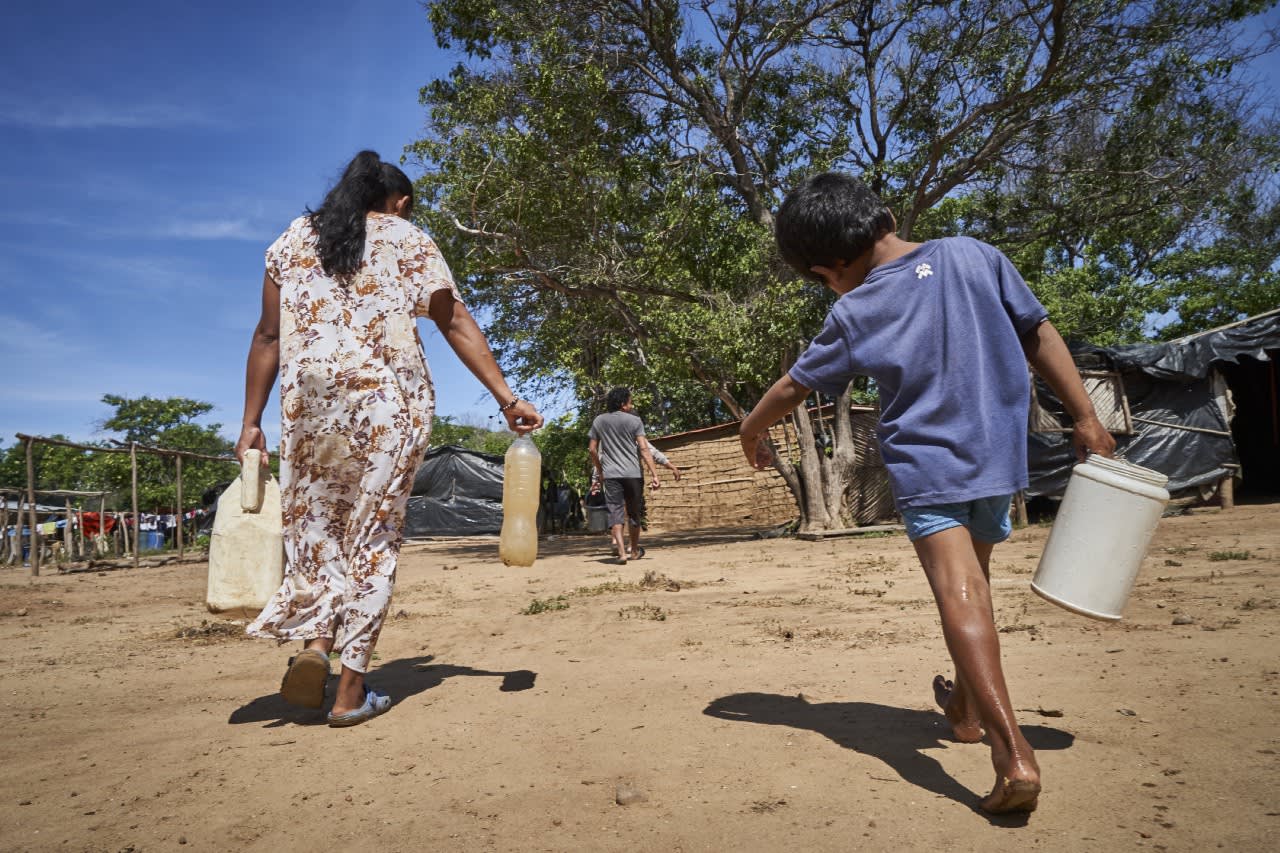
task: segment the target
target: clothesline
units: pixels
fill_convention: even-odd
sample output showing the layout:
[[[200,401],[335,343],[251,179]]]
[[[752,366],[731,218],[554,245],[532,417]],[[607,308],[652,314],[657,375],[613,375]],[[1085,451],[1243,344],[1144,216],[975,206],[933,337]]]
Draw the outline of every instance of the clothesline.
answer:
[[[31,566],[33,576],[38,576],[40,572],[39,530],[36,526],[35,485],[33,446],[39,444],[67,447],[90,452],[115,453],[126,453],[130,455],[132,472],[131,489],[132,517],[140,517],[138,503],[138,474],[137,457],[139,453],[156,455],[173,458],[176,466],[177,506],[182,510],[182,464],[184,459],[191,459],[230,463],[237,462],[233,456],[218,456],[187,451],[151,447],[131,441],[127,446],[107,447],[81,444],[64,440],[17,433],[17,438],[25,444],[26,452],[27,484],[25,491],[29,516],[28,529],[32,531],[33,541]],[[180,557],[184,549],[183,525],[175,523],[177,548]],[[136,542],[140,525],[134,526],[134,564],[137,568],[139,549]],[[71,512],[68,500],[67,514]],[[105,499],[103,492],[99,499]]]

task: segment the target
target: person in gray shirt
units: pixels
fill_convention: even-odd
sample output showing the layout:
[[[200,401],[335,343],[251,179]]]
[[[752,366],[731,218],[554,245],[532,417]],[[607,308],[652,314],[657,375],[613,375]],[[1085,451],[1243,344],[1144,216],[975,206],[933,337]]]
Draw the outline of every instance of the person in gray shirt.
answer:
[[[655,466],[668,468],[673,474],[674,479],[678,481],[681,477],[680,469],[670,461],[668,457],[656,446],[648,442],[646,436],[646,443],[648,444]]]
[[[659,481],[648,443],[645,439],[643,421],[632,410],[631,392],[627,387],[611,389],[606,400],[606,413],[595,417],[589,432],[589,453],[598,478],[602,483],[608,512],[611,536],[619,561],[623,564],[643,555],[639,543],[644,507],[644,487],[641,460],[649,472],[653,489],[659,488]],[[630,548],[627,547],[624,523],[630,526]]]

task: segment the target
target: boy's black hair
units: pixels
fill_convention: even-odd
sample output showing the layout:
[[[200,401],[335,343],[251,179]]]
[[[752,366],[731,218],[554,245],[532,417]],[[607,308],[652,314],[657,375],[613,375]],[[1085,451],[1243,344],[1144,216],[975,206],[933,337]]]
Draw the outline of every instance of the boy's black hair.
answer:
[[[841,172],[824,172],[807,179],[787,195],[775,218],[775,236],[780,253],[786,263],[807,279],[821,281],[810,269],[815,266],[833,267],[836,261],[851,261],[868,252],[879,238],[896,230],[892,214],[882,200],[859,179]]]
[[[606,408],[607,412],[613,412],[618,411],[630,400],[632,395],[630,389],[626,387],[615,387],[609,391],[606,400]]]

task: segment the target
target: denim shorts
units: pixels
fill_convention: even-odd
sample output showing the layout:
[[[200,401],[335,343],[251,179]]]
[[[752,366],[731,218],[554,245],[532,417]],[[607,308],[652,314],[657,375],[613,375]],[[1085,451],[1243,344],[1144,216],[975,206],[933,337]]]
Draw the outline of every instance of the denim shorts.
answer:
[[[1002,495],[964,502],[908,508],[901,510],[909,540],[914,541],[950,528],[960,526],[967,528],[973,539],[990,544],[1002,542],[1011,535],[1012,526],[1009,514],[1013,495]]]

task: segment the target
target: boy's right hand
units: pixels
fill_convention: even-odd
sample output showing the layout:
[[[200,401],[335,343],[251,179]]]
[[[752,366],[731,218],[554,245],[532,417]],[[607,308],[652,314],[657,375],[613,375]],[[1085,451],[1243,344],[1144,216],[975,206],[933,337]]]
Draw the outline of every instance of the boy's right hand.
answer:
[[[1072,443],[1078,461],[1082,462],[1086,460],[1087,454],[1091,452],[1107,457],[1113,457],[1116,445],[1115,439],[1106,429],[1095,415],[1073,422]]]
[[[764,470],[772,466],[774,462],[774,453],[768,441],[761,441],[761,435],[755,435],[741,434],[740,440],[744,454],[749,465],[758,470]]]

